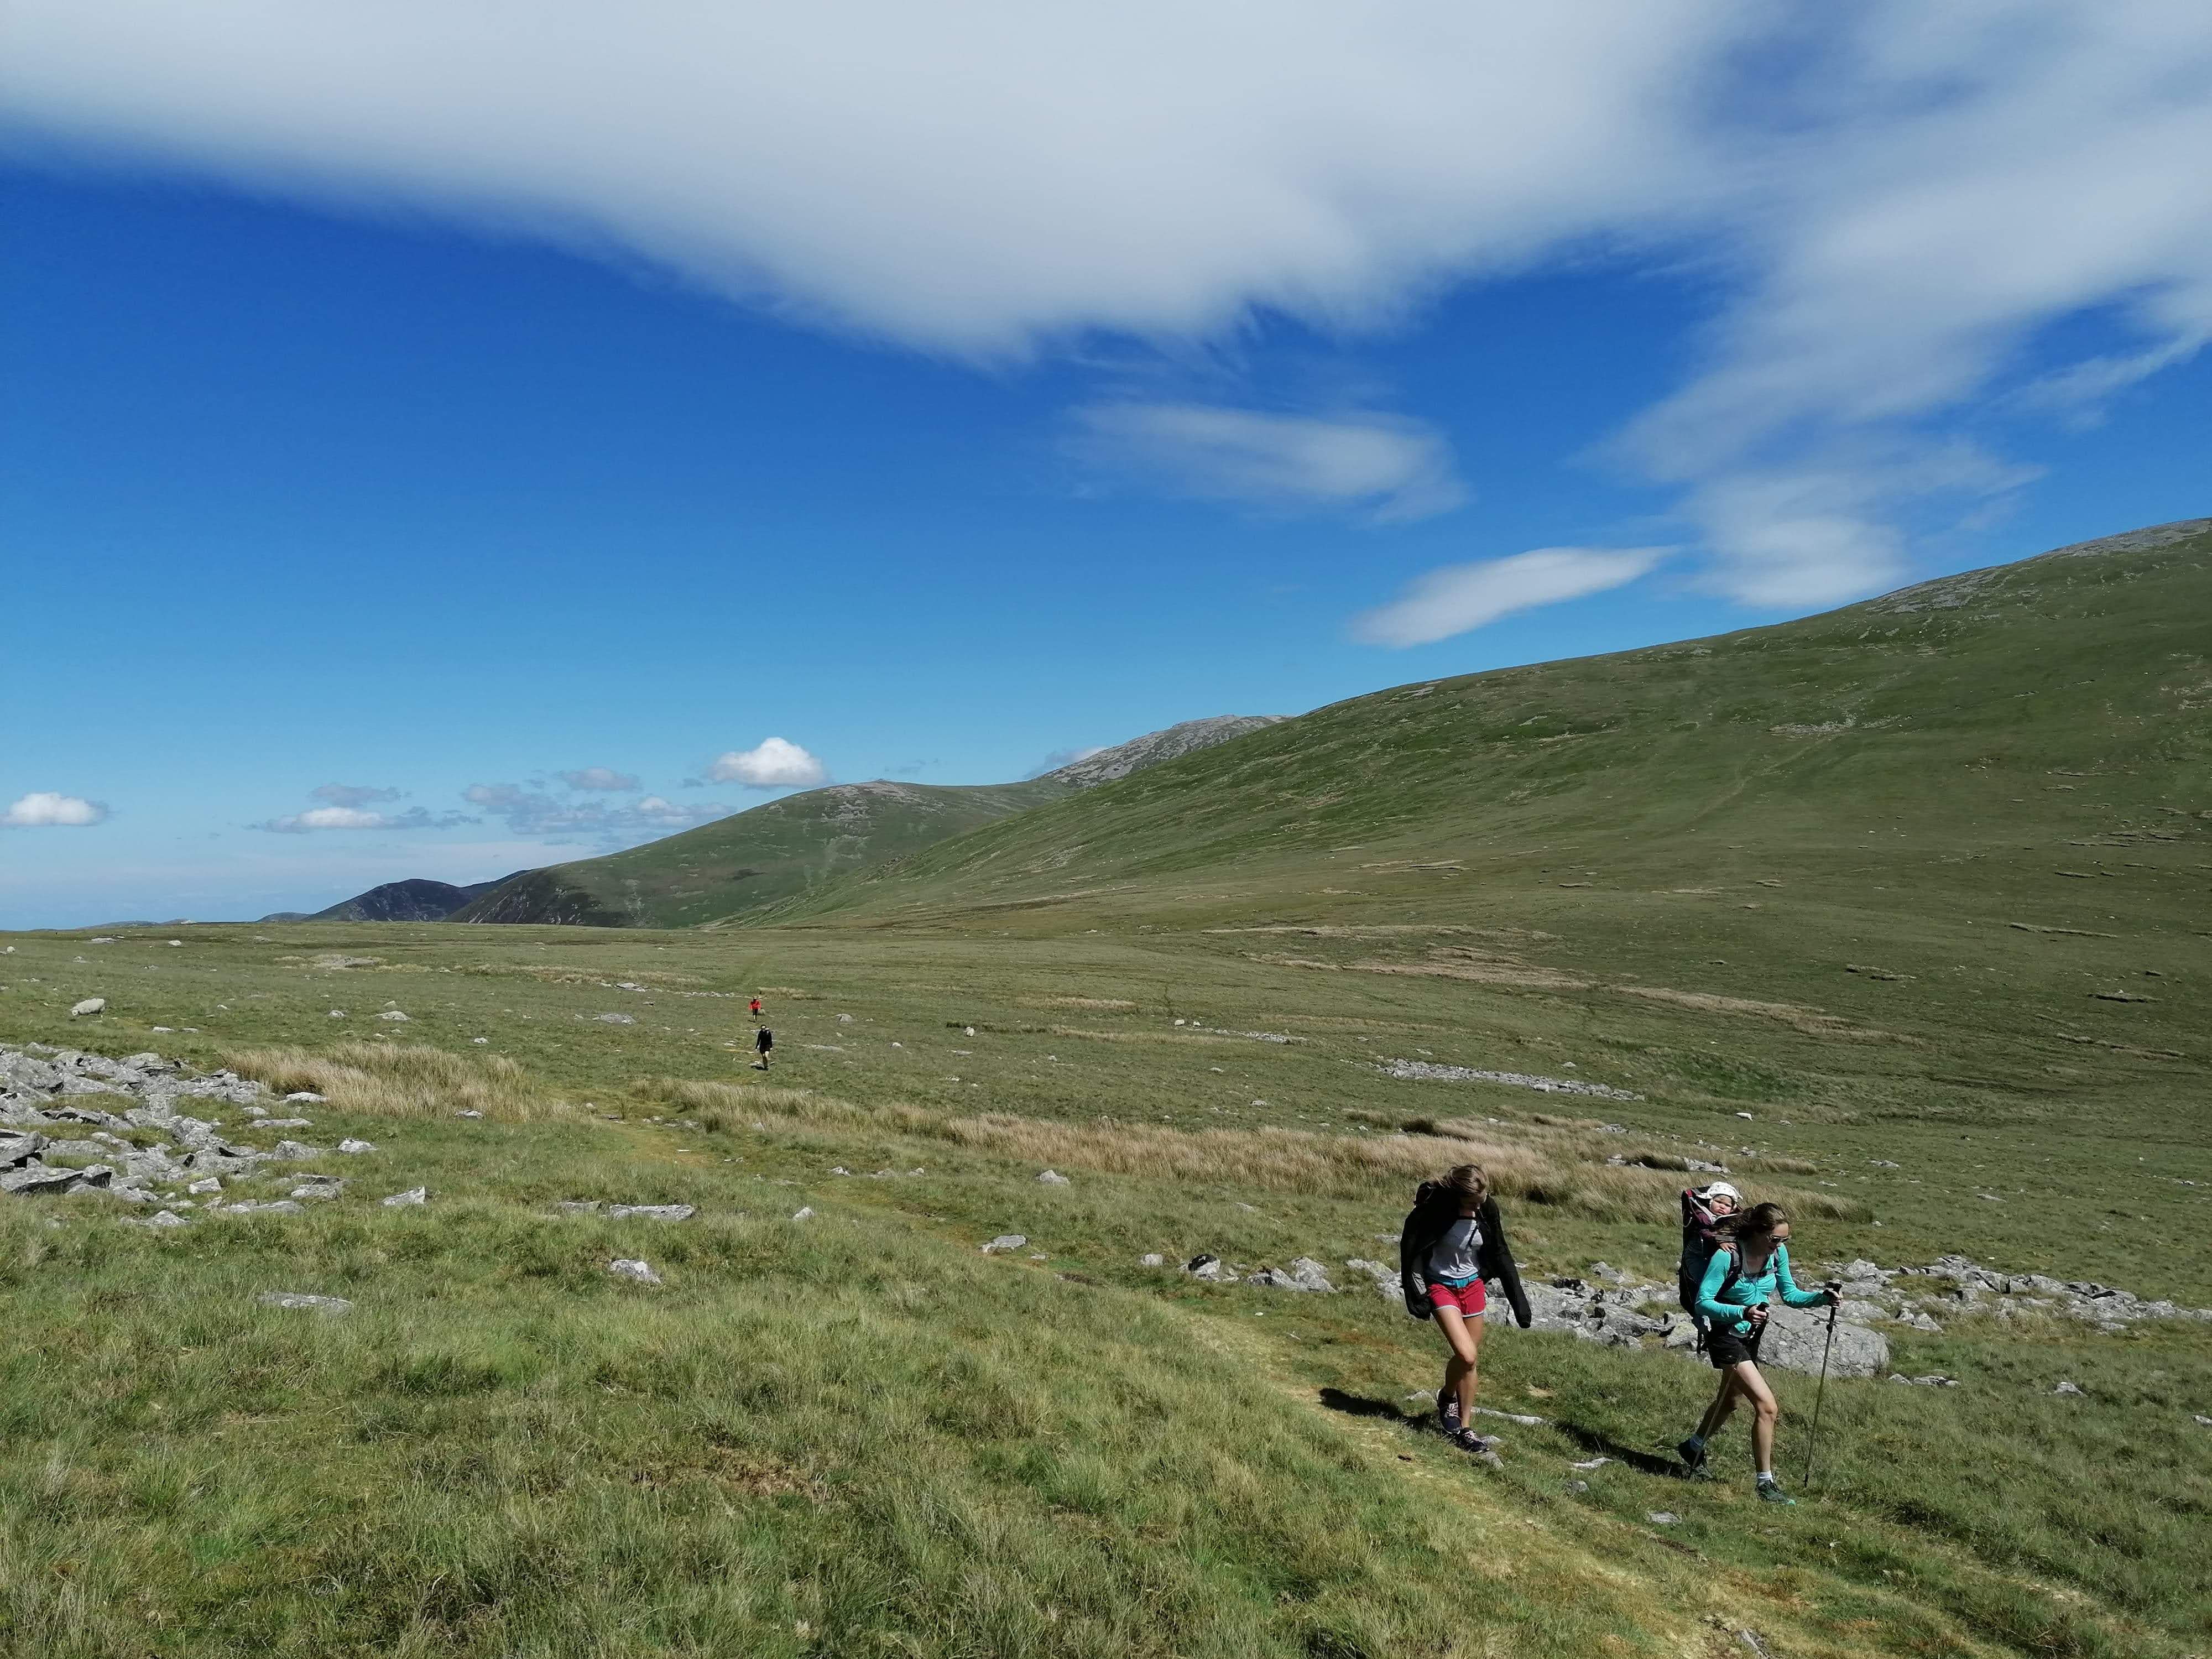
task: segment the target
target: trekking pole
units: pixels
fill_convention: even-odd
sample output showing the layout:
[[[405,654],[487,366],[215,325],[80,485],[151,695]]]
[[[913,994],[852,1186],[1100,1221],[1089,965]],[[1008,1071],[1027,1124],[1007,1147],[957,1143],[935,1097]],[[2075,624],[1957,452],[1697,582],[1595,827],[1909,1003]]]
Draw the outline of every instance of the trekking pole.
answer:
[[[1801,1487],[1809,1494],[1821,1407],[1824,1400],[1825,1386],[1838,1304],[1832,1300],[1819,1382],[1816,1389],[1815,1411],[1808,1437],[1807,1465]]]

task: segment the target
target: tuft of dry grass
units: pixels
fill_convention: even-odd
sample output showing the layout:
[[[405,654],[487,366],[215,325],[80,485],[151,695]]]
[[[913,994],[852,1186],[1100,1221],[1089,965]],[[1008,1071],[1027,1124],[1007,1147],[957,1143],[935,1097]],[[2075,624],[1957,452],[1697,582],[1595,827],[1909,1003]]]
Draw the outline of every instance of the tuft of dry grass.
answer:
[[[1463,1122],[1424,1123],[1422,1133],[1350,1136],[1279,1127],[1194,1131],[1103,1120],[1081,1123],[1006,1115],[951,1116],[904,1103],[866,1108],[807,1090],[659,1079],[635,1084],[638,1097],[683,1108],[706,1132],[744,1128],[774,1117],[781,1125],[861,1126],[956,1145],[1029,1164],[1239,1188],[1357,1197],[1405,1188],[1460,1163],[1479,1163],[1500,1196],[1574,1210],[1603,1219],[1644,1219],[1666,1211],[1674,1194],[1673,1168],[1610,1164],[1621,1147],[1619,1138],[1577,1129],[1498,1130]],[[1807,1216],[1858,1218],[1864,1207],[1848,1199],[1778,1189],[1773,1194]]]
[[[1913,1039],[1875,1028],[1862,1026],[1821,1012],[1790,1004],[1760,1001],[1651,986],[1617,985],[1608,988],[1620,993],[1701,1012],[1771,1019],[1809,1036],[1852,1041],[1911,1042]]]
[[[626,969],[613,976],[605,969],[553,963],[480,963],[459,966],[455,971],[474,976],[523,978],[541,983],[576,986],[606,986],[617,977],[653,988],[696,988],[706,982],[697,975],[659,969]]]
[[[570,1108],[534,1084],[521,1066],[504,1056],[468,1057],[424,1046],[352,1041],[320,1054],[289,1047],[252,1048],[228,1052],[224,1057],[230,1068],[283,1094],[306,1089],[322,1094],[341,1109],[397,1117],[436,1117],[470,1109],[504,1121],[526,1121],[565,1113]]]

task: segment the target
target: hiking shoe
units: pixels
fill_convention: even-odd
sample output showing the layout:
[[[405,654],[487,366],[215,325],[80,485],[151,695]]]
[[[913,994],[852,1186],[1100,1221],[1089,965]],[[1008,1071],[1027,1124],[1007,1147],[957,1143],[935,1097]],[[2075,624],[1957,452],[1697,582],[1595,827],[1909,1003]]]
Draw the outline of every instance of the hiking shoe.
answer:
[[[1679,1443],[1675,1449],[1689,1474],[1693,1476],[1705,1473],[1708,1449],[1705,1444],[1692,1437]]]
[[[1477,1461],[1492,1468],[1502,1469],[1504,1466],[1502,1459],[1494,1449],[1495,1442],[1469,1430],[1462,1429],[1455,1438],[1455,1443]]]
[[[1437,1417],[1442,1431],[1448,1437],[1457,1438],[1464,1426],[1459,1401],[1455,1393],[1449,1389],[1439,1389],[1437,1398]]]
[[[1758,1497],[1762,1502],[1786,1505],[1794,1505],[1796,1500],[1784,1493],[1776,1481],[1769,1480],[1757,1483]]]

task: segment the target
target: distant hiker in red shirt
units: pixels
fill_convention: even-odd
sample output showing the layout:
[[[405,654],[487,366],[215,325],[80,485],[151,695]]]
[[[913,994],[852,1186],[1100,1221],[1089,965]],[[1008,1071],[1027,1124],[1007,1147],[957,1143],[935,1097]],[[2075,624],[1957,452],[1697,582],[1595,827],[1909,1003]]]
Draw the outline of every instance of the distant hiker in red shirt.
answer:
[[[762,1004],[760,999],[757,996],[750,1000],[750,1014],[755,1020],[758,1019],[762,1011]]]

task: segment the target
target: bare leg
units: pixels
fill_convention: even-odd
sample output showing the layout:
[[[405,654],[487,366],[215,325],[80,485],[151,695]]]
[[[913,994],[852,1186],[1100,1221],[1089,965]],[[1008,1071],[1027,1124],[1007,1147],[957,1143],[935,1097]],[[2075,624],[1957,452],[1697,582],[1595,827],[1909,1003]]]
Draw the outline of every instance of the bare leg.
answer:
[[[1443,1376],[1444,1389],[1457,1395],[1462,1424],[1470,1423],[1476,1389],[1481,1321],[1467,1319],[1457,1309],[1437,1309],[1436,1320],[1451,1350]]]
[[[1755,1413],[1752,1433],[1756,1474],[1771,1476],[1775,1431],[1778,1417],[1778,1404],[1755,1364],[1747,1361],[1730,1368],[1737,1392],[1752,1404]]]

